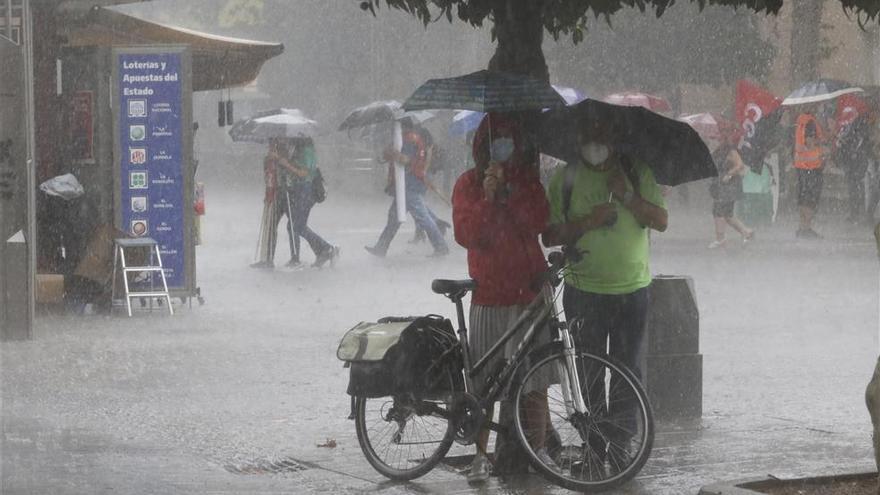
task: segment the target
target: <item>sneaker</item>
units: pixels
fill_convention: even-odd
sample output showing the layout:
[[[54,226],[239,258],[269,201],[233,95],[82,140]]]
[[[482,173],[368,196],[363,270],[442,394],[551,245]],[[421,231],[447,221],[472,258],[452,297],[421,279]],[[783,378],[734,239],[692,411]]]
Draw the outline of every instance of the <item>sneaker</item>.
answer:
[[[312,266],[319,268],[329,261],[331,264],[335,263],[334,259],[339,257],[339,248],[335,246],[330,246],[322,252],[316,256],[316,259]]]
[[[472,462],[467,476],[467,482],[470,484],[478,484],[485,483],[489,477],[489,464],[487,458],[481,454],[476,454]]]
[[[726,240],[716,240],[714,241],[708,245],[708,249],[716,249],[720,248],[724,246],[726,242]]]
[[[370,246],[365,246],[365,250],[372,255],[377,257],[384,258],[386,255],[385,251],[383,251],[376,247]]]
[[[751,230],[744,234],[742,240],[743,244],[747,244],[753,240],[755,236],[755,232],[754,230]]]
[[[341,255],[341,250],[339,246],[334,246],[331,255],[331,257],[329,262],[331,267],[335,267],[335,266],[339,259]]]
[[[251,268],[266,269],[273,269],[275,264],[271,261],[259,261],[261,262],[256,262],[251,264],[250,266]]]
[[[550,456],[546,448],[540,448],[536,453],[537,458],[544,466],[557,473],[561,473],[561,470],[554,459]]]
[[[292,259],[288,261],[285,265],[286,267],[291,268],[295,268],[301,265],[301,261],[299,259],[293,258]]]
[[[438,220],[437,223],[438,229],[439,229],[442,236],[445,237],[446,235],[447,230],[451,228],[453,226],[447,222],[442,220]]]

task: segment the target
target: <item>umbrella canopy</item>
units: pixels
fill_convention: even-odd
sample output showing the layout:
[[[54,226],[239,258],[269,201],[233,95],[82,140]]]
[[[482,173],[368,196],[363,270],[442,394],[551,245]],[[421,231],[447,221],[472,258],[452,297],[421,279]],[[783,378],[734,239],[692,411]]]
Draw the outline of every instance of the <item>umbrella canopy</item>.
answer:
[[[790,94],[783,100],[782,105],[787,106],[821,102],[831,100],[846,94],[857,93],[863,92],[863,89],[842,81],[827,79],[821,79],[806,84]]]
[[[282,137],[291,138],[309,136],[317,132],[317,122],[305,116],[302,111],[297,109],[279,108],[258,113],[252,117],[235,122],[229,132],[229,134],[235,142],[245,142],[266,143],[269,139]]]
[[[511,112],[563,107],[565,102],[550,84],[527,76],[484,70],[458,77],[430,80],[418,87],[413,94],[404,104],[405,110],[447,109],[468,110],[480,112]]]
[[[366,126],[378,123],[393,121],[402,112],[400,102],[395,100],[388,100],[386,101],[377,101],[355,109],[351,111],[340,125],[338,130],[343,131]]]
[[[688,182],[717,176],[717,171],[707,146],[693,128],[687,124],[660,115],[638,106],[619,106],[588,99],[573,106],[544,113],[542,119],[540,142],[542,153],[573,163],[580,161],[578,130],[585,121],[596,119],[606,122],[615,130],[612,145],[619,150],[646,163],[652,170],[659,184],[673,186]]]
[[[608,95],[603,99],[606,103],[610,103],[615,105],[626,106],[642,107],[655,112],[663,112],[671,110],[671,106],[667,100],[661,97],[656,96],[644,93],[634,92],[622,92]]]
[[[733,121],[708,113],[699,113],[680,117],[677,119],[689,125],[705,140],[713,140],[715,141],[741,139],[743,132]]]
[[[404,111],[399,101],[395,100],[387,100],[374,102],[351,111],[340,125],[338,129],[341,131],[371,126],[378,124],[388,123],[397,120],[409,120],[414,124],[421,124],[434,117],[434,113],[427,111]],[[367,130],[361,135],[373,133],[372,130]]]
[[[721,133],[718,120],[715,116],[709,113],[700,113],[680,117],[677,119],[689,125],[705,140],[721,140]]]
[[[588,98],[584,93],[574,88],[556,85],[552,85],[552,87],[564,100],[566,105],[573,105]]]
[[[463,136],[477,128],[485,115],[485,113],[468,110],[463,110],[455,114],[449,127],[449,134],[452,136]],[[552,85],[552,87],[563,99],[567,105],[572,105],[577,103],[586,99],[586,95],[577,89],[562,86]]]
[[[485,115],[485,113],[468,110],[463,110],[455,114],[449,127],[449,134],[452,136],[463,136],[470,132],[475,131]]]

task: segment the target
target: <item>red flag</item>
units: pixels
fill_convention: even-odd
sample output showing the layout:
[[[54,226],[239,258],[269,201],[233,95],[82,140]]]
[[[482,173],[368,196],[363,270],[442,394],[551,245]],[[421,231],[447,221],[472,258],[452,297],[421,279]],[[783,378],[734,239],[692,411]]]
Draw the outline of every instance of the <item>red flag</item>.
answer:
[[[755,125],[765,116],[773,111],[781,105],[782,99],[774,95],[767,90],[747,80],[738,80],[736,86],[736,99],[735,108],[736,120],[743,130],[743,140],[746,141],[753,137],[755,132]]]
[[[837,100],[837,107],[835,116],[836,126],[838,130],[853,122],[856,118],[869,111],[869,107],[865,100],[854,94],[846,94],[841,96]]]

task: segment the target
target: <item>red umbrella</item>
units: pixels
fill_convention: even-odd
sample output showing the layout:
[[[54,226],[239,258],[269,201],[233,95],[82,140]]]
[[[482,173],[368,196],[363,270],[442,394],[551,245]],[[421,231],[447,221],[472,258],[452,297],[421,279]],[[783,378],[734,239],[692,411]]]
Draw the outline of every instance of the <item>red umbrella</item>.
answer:
[[[666,99],[656,96],[644,93],[632,92],[622,92],[620,93],[614,93],[609,95],[604,98],[605,102],[617,105],[628,106],[639,106],[655,112],[661,112],[670,111],[671,107],[669,103]]]
[[[732,142],[738,140],[741,136],[742,132],[732,121],[707,113],[699,113],[680,117],[679,120],[688,124],[705,140],[712,140],[719,141],[726,140]]]

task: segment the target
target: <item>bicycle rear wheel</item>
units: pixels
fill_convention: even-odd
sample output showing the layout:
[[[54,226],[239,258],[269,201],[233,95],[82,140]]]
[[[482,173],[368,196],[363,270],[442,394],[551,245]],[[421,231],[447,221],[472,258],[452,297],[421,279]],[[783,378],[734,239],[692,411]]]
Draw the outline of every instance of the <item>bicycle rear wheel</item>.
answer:
[[[357,397],[355,403],[356,434],[361,448],[367,460],[379,473],[393,480],[412,480],[429,472],[448,452],[453,442],[455,427],[451,411],[454,380],[450,372],[448,393],[439,394],[432,398],[419,398],[408,394],[397,396],[374,398]]]
[[[633,478],[645,464],[652,449],[654,434],[653,416],[647,396],[639,382],[627,368],[609,359],[585,353],[576,353],[575,360],[582,396],[587,409],[585,413],[575,412],[566,356],[557,345],[556,351],[538,360],[525,374],[516,392],[516,430],[533,466],[554,483],[569,489],[583,491],[600,491],[615,487]]]

